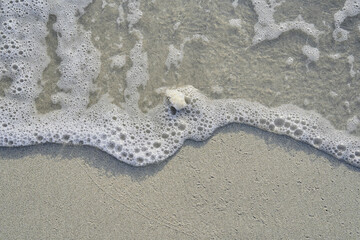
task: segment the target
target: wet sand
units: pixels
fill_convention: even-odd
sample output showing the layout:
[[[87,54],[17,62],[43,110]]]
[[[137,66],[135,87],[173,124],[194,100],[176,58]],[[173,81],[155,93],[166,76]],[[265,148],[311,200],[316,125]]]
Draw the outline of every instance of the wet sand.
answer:
[[[100,151],[89,147],[62,146],[49,144],[30,147],[0,149],[0,239],[264,239],[268,238],[285,239],[360,239],[360,171],[310,147],[291,139],[248,127],[237,125],[230,125],[221,130],[205,143],[188,142],[178,153],[167,162],[143,168],[134,168],[122,163]]]

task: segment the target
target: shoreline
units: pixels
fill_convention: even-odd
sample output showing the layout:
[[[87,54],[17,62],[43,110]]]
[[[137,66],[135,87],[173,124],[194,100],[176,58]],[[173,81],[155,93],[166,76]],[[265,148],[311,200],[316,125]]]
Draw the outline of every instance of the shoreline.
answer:
[[[98,150],[91,147],[62,146],[50,144],[14,149],[0,149],[1,167],[0,191],[2,195],[0,206],[2,211],[0,237],[6,239],[24,237],[42,239],[51,238],[55,239],[70,238],[85,239],[91,237],[101,236],[105,239],[110,239],[120,235],[128,238],[149,239],[161,236],[174,239],[209,238],[256,238],[273,237],[301,239],[306,237],[315,238],[355,238],[360,236],[357,227],[360,223],[357,213],[360,209],[360,191],[359,170],[335,159],[307,145],[288,138],[245,126],[229,125],[214,133],[216,134],[205,142],[187,141],[185,145],[174,157],[160,164],[139,168],[129,166]]]

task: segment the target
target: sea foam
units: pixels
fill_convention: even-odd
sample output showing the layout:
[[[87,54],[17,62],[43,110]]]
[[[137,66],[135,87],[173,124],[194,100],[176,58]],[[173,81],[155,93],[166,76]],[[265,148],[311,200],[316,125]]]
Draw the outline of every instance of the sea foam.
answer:
[[[359,138],[335,129],[328,121],[313,111],[306,111],[293,105],[285,105],[275,108],[269,108],[260,104],[240,99],[211,99],[192,86],[172,87],[165,87],[162,103],[145,113],[139,108],[140,88],[145,86],[149,80],[148,67],[148,57],[143,48],[143,34],[135,28],[143,13],[140,9],[140,1],[130,0],[126,2],[129,13],[118,22],[127,21],[129,31],[136,36],[136,41],[128,57],[132,64],[126,74],[125,102],[121,107],[113,103],[110,96],[105,93],[95,104],[89,104],[90,94],[96,87],[93,82],[100,72],[100,54],[91,41],[91,33],[78,24],[79,19],[91,1],[42,1],[21,0],[17,1],[1,1],[1,17],[0,76],[2,80],[12,79],[11,86],[4,90],[4,95],[0,100],[0,145],[10,147],[31,145],[49,142],[94,146],[131,165],[140,166],[163,161],[180,149],[186,139],[202,141],[210,137],[216,129],[230,123],[241,123],[286,136],[308,144],[356,167],[360,167],[360,142]],[[60,109],[41,114],[36,108],[35,100],[42,90],[40,83],[43,72],[49,63],[45,41],[48,31],[46,26],[50,15],[55,15],[57,20],[53,27],[59,37],[56,53],[61,59],[59,69],[61,76],[57,84],[59,91],[53,94],[51,98],[54,104],[60,104]],[[259,17],[259,21],[255,27],[255,36],[252,44],[258,44],[262,41],[275,39],[283,32],[296,29],[302,31],[317,39],[321,32],[317,30],[313,24],[308,24],[299,17],[293,21],[276,24],[273,18],[274,9],[280,4],[275,1],[265,1],[253,1],[254,8]],[[168,71],[171,64],[178,65],[181,61],[184,44],[194,39],[208,40],[205,36],[195,35],[182,43],[180,54],[170,48],[169,59],[166,65]],[[122,68],[126,61],[123,55],[120,62]],[[313,59],[318,61],[319,55],[317,51]],[[311,47],[304,50],[310,59],[312,55],[307,54]]]

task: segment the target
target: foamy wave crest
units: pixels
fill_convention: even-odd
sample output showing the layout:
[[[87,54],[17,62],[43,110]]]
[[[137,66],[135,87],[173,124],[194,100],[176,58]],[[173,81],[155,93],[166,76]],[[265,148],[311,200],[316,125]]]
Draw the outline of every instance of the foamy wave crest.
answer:
[[[135,166],[140,166],[163,161],[180,149],[186,139],[202,141],[210,137],[216,129],[230,123],[238,123],[250,125],[271,132],[287,136],[306,143],[354,166],[360,167],[360,142],[358,138],[336,129],[326,120],[313,111],[306,111],[292,105],[286,105],[275,108],[268,108],[260,104],[238,99],[214,100],[207,97],[192,86],[162,89],[163,103],[145,113],[139,109],[138,103],[140,98],[139,88],[145,86],[149,80],[147,54],[143,49],[143,35],[135,27],[142,15],[140,8],[140,1],[129,1],[127,19],[129,31],[136,36],[136,41],[129,55],[132,64],[126,75],[125,104],[121,107],[113,103],[111,97],[105,93],[95,104],[89,104],[89,95],[96,87],[93,82],[100,72],[100,54],[91,41],[91,33],[77,23],[85,8],[92,1],[56,1],[52,2],[23,0],[24,1],[2,1],[1,6],[1,56],[0,75],[2,81],[11,81],[10,86],[4,90],[0,100],[0,145],[10,147],[31,145],[49,142],[56,143],[68,143],[96,147],[110,154],[119,160]],[[52,25],[58,36],[57,55],[62,59],[59,68],[61,76],[57,84],[59,91],[51,96],[52,102],[59,105],[60,109],[40,114],[36,108],[35,100],[42,90],[41,82],[42,74],[50,62],[46,47],[45,39],[48,34],[47,24],[51,15],[56,16],[56,22]],[[260,29],[257,24],[254,44],[266,39],[270,40],[279,36],[282,32],[294,29],[299,29],[317,38],[320,33],[316,28],[299,18],[282,26],[273,25]],[[272,14],[275,6],[270,7],[261,1],[256,1],[255,11],[260,13],[263,6],[271,15],[263,18],[273,22]],[[267,33],[280,26],[280,30],[271,36]],[[196,35],[195,40],[208,41],[205,37]],[[118,65],[123,66],[126,58],[122,56]],[[177,65],[181,62],[175,55]]]

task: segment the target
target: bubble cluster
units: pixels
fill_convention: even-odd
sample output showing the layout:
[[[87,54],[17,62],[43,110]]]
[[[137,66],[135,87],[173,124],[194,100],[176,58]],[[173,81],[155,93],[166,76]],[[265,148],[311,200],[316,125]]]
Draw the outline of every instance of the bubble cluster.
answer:
[[[188,104],[178,111],[166,97],[164,103],[151,111],[138,122],[130,116],[113,119],[111,126],[116,128],[107,128],[110,134],[106,134],[100,140],[96,136],[96,141],[92,141],[86,144],[95,146],[132,165],[139,166],[164,160],[178,150],[186,139],[193,139],[199,141],[208,139],[216,128],[235,122],[250,125],[264,130],[291,137],[295,139],[309,144],[355,166],[360,167],[360,143],[358,139],[344,132],[334,129],[329,122],[313,111],[306,111],[292,105],[285,105],[277,108],[269,109],[259,104],[241,100],[210,100],[190,85],[176,89],[187,97]],[[123,128],[115,127],[122,124]]]
[[[360,12],[360,0],[346,0],[342,9],[338,11],[334,14],[335,28],[333,32],[333,39],[339,42],[346,41],[348,38],[348,31],[342,28],[341,29],[341,25],[345,20],[345,19],[349,17],[353,17],[359,14]]]
[[[9,0],[1,2],[0,33],[2,40],[0,46],[0,78],[12,82],[0,97],[0,146],[15,147],[50,142],[92,146],[100,149],[120,160],[134,166],[140,166],[163,161],[180,149],[186,139],[202,141],[210,137],[216,129],[230,123],[241,123],[279,134],[288,136],[311,145],[355,166],[360,167],[360,139],[333,128],[329,122],[314,112],[306,111],[291,105],[286,105],[276,108],[268,108],[257,103],[231,99],[213,100],[208,98],[192,86],[188,86],[165,90],[164,102],[144,114],[138,107],[139,95],[138,88],[146,85],[149,78],[147,54],[143,49],[143,36],[136,28],[136,24],[140,19],[142,14],[139,8],[139,1],[127,1],[129,13],[125,19],[129,24],[129,30],[137,39],[129,55],[130,67],[126,75],[125,103],[123,109],[112,103],[111,99],[105,94],[95,103],[88,107],[90,92],[94,88],[93,81],[98,75],[100,66],[100,55],[90,40],[90,34],[76,23],[90,0],[44,1]],[[42,73],[49,62],[46,50],[45,38],[48,33],[46,26],[50,14],[57,16],[52,29],[58,34],[58,46],[55,53],[62,59],[59,68],[61,76],[57,84],[59,91],[51,97],[53,102],[62,105],[60,109],[43,114],[37,113],[34,101],[42,89],[40,84]],[[271,20],[276,1],[253,1],[257,12],[267,25],[256,33],[257,37],[262,36],[266,39],[271,39],[286,30],[306,28],[307,33],[317,36],[319,32],[311,25],[304,23],[301,19],[278,25]],[[190,38],[186,38],[183,43],[194,40],[208,41],[207,37],[200,35],[194,35]],[[168,64],[180,63],[182,59],[174,57]],[[122,67],[127,56],[122,55],[119,61]],[[318,59],[316,55],[305,54],[310,58]],[[280,28],[272,35],[275,28]]]
[[[254,25],[255,35],[252,41],[254,45],[266,40],[272,40],[277,38],[283,33],[287,32],[291,30],[297,30],[301,31],[310,36],[314,37],[316,41],[317,41],[322,32],[317,29],[314,24],[311,24],[304,21],[301,15],[292,21],[289,21],[278,23],[275,22],[274,15],[276,7],[280,6],[284,1],[270,0],[252,0],[252,3],[256,12],[258,16],[258,22]]]
[[[315,62],[319,60],[320,54],[320,50],[319,52],[318,48],[313,47],[309,45],[304,45],[302,49],[303,54],[308,58],[308,61]]]

